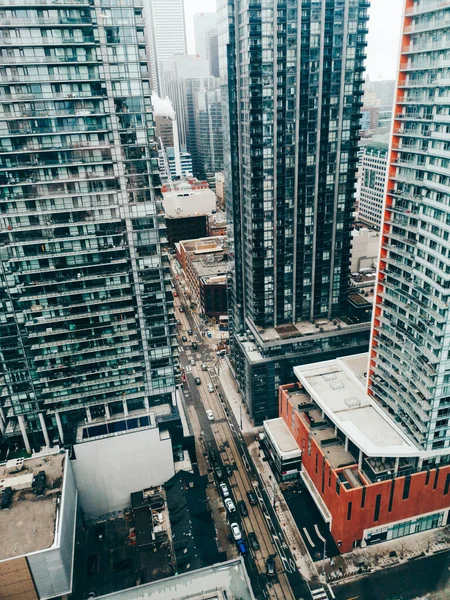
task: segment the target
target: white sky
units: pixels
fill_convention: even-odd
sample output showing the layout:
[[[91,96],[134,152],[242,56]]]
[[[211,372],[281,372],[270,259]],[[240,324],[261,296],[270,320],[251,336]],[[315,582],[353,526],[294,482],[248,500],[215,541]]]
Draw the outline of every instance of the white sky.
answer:
[[[401,16],[403,5],[403,0],[371,0],[367,54],[367,73],[372,80],[385,79],[395,79],[397,70]],[[188,49],[188,53],[194,53],[193,24],[193,15],[198,12],[212,12],[216,10],[216,0],[185,0],[186,25]]]

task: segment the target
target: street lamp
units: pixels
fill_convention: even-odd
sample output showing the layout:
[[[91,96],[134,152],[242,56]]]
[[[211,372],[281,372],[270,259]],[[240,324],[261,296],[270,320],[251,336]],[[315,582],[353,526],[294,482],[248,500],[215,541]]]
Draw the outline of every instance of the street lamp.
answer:
[[[241,431],[243,430],[242,417],[242,404],[240,404],[240,427]]]
[[[322,576],[325,576],[325,567],[326,549],[326,539],[324,539],[323,553],[322,562]]]

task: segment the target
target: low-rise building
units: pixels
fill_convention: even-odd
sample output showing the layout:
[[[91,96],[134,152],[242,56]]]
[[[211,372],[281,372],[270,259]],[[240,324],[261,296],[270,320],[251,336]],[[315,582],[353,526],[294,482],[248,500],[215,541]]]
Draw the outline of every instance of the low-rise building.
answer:
[[[225,213],[221,211],[218,211],[208,217],[208,235],[212,237],[217,236],[227,236],[227,228],[226,217]]]
[[[49,599],[69,594],[72,590],[73,560],[77,503],[77,491],[70,461],[66,452],[57,452],[24,459],[10,460],[0,466],[0,490],[2,494],[0,517],[0,598],[23,600]]]
[[[302,478],[323,516],[340,551],[344,553],[355,547],[368,545],[447,525],[449,521],[450,493],[450,467],[448,455],[440,456],[437,466],[432,452],[420,449],[376,403],[366,392],[368,354],[364,354],[295,367],[296,383],[279,387],[279,412],[294,437],[302,453]]]
[[[213,319],[227,314],[227,249],[225,237],[218,236],[216,237],[207,237],[198,239],[184,240],[176,244],[177,258],[185,274],[186,287],[185,292],[200,314]]]
[[[163,203],[166,219],[168,241],[171,246],[183,239],[192,239],[207,236],[207,219],[216,209],[216,196],[206,181],[201,181],[195,178],[190,177],[173,182],[173,190],[168,183],[162,186]]]

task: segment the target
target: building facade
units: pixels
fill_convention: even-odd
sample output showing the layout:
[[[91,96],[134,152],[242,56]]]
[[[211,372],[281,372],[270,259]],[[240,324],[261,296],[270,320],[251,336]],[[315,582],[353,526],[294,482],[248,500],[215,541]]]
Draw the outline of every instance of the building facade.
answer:
[[[326,522],[340,552],[349,552],[355,547],[362,547],[445,526],[450,522],[450,466],[446,463],[436,466],[432,453],[419,449],[398,426],[397,422],[384,413],[367,394],[365,388],[368,354],[294,368],[298,383],[280,387],[279,402],[280,414],[296,440],[302,454],[301,477]]]
[[[146,22],[146,34],[149,50],[149,62],[152,72],[151,87],[161,98],[168,94],[162,71],[162,62],[176,54],[187,55],[184,4],[184,0],[143,0]]]
[[[216,77],[219,77],[217,61],[215,59],[218,32],[217,25],[217,13],[213,12],[204,12],[194,14],[194,26],[195,52],[199,57],[208,59],[209,69],[209,75]]]
[[[200,89],[196,92],[194,100],[197,154],[199,177],[207,180],[211,187],[215,188],[215,174],[223,169],[223,139],[221,94],[220,89],[219,80],[212,77],[202,81]]]
[[[449,30],[450,6],[422,0],[406,0],[404,22],[385,205],[383,214],[381,247],[374,314],[368,388],[373,398],[399,421],[418,447],[438,453],[449,452],[450,440],[450,366],[449,343],[450,319],[450,255],[449,248],[450,228],[450,173],[448,167],[448,122],[450,117],[447,61],[450,55],[450,35]]]
[[[22,438],[27,450],[55,441],[73,442],[77,423],[89,413],[93,418],[137,410],[169,401],[175,388],[174,361],[176,344],[165,230],[150,93],[150,86],[141,0],[111,0],[107,7],[98,1],[79,0],[73,7],[57,0],[48,7],[33,1],[3,5],[0,12],[0,277],[0,313],[1,429],[10,438]]]
[[[366,0],[264,2],[261,6],[238,1],[233,4],[223,1],[219,3],[220,65],[223,91],[225,197],[229,222],[229,247],[232,263],[229,276],[229,313],[231,349],[236,359],[236,373],[248,406],[267,402],[267,417],[277,415],[277,387],[267,380],[265,387],[271,389],[264,399],[250,396],[245,373],[252,361],[250,356],[244,357],[241,341],[248,334],[256,339],[253,330],[257,330],[261,341],[257,349],[263,360],[276,361],[279,374],[287,354],[302,356],[302,338],[267,348],[265,330],[292,325],[291,337],[297,336],[295,324],[321,319],[330,322],[346,313],[352,223],[354,216],[357,152],[368,14]]]
[[[387,173],[388,143],[372,141],[364,145],[361,160],[361,174],[358,210],[358,218],[362,221],[379,229],[381,226]]]

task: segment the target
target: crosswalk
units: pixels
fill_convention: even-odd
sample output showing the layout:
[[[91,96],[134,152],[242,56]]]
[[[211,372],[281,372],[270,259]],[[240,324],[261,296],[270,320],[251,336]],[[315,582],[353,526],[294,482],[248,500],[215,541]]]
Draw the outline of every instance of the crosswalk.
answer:
[[[312,590],[311,591],[311,595],[313,599],[314,600],[328,600],[328,596],[324,588],[323,587]]]

